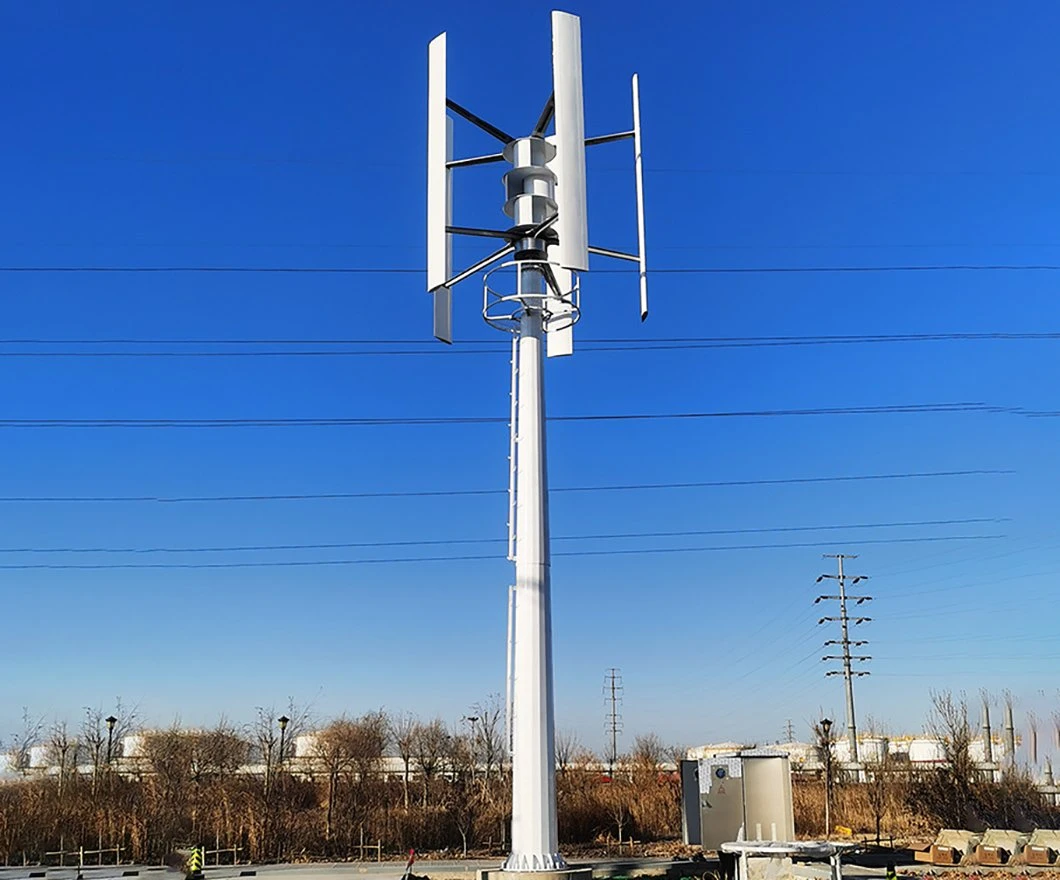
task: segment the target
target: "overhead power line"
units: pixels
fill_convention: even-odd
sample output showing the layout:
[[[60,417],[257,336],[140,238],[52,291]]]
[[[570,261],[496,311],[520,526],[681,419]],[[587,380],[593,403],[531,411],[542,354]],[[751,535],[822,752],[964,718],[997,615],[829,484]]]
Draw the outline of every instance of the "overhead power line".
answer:
[[[105,274],[290,274],[313,275],[426,275],[426,269],[414,267],[299,266],[233,266],[201,265],[138,266],[116,265],[105,266],[73,265],[60,266],[9,265],[0,267],[0,273]],[[837,266],[751,266],[711,267],[701,266],[648,268],[648,275],[678,274],[755,274],[860,273],[957,272],[982,271],[995,272],[1060,271],[1060,264],[946,264],[912,265]],[[636,269],[593,269],[594,274],[636,274]]]
[[[484,537],[423,540],[409,540],[257,545],[177,547],[56,547],[52,548],[32,547],[0,547],[0,553],[21,554],[159,554],[255,552],[368,548],[434,546],[503,543],[507,538]],[[634,539],[783,533],[825,531],[848,529],[853,530],[979,524],[1008,522],[1007,518],[979,518],[972,518],[799,526],[614,533],[552,536],[552,540],[561,541],[625,540]]]
[[[262,494],[238,494],[201,496],[123,495],[101,496],[0,496],[0,503],[190,503],[375,499],[392,498],[463,497],[507,495],[508,489],[421,490],[314,493]],[[973,469],[967,470],[841,475],[814,477],[704,481],[550,487],[550,493],[666,490],[781,485],[792,485],[910,479],[1013,475],[1016,471],[1004,469]]]
[[[954,332],[932,333],[766,336],[711,337],[707,336],[582,338],[582,345],[611,344],[639,344],[770,345],[801,344],[967,340],[1060,340],[1060,331],[1016,332],[991,331],[987,332]],[[227,337],[221,338],[198,337],[168,338],[119,337],[111,338],[0,338],[0,345],[229,345],[319,345],[326,346],[349,345],[366,346],[423,344],[423,338],[292,338],[286,337],[238,338]],[[510,353],[510,347],[498,345],[490,339],[457,340],[458,345],[487,346]]]
[[[508,424],[508,418],[499,416],[463,416],[457,417],[272,418],[130,419],[0,419],[0,428],[80,428],[87,429],[110,428],[235,428],[258,427],[359,427],[432,426],[493,424]],[[554,423],[683,420],[804,416],[964,413],[1019,413],[1021,409],[974,402],[912,404],[792,409],[663,413],[594,414],[549,416],[547,420]]]
[[[372,340],[364,339],[8,339],[0,341],[0,346],[50,346],[41,350],[0,349],[0,358],[155,358],[374,357],[411,357],[465,355],[510,355],[510,348],[481,340],[462,340],[457,347],[383,348],[379,346],[423,346],[423,339]],[[1059,341],[1060,332],[1007,333],[1003,332],[964,333],[955,332],[930,334],[872,334],[817,336],[739,337],[686,337],[633,339],[585,339],[578,346],[584,352],[634,352],[882,344],[964,341]],[[63,350],[55,346],[94,346],[87,350]],[[133,350],[99,350],[107,347],[136,346]],[[165,350],[141,350],[139,346],[166,346]],[[222,350],[204,349],[200,346],[223,346]],[[298,349],[293,346],[321,346],[317,348]],[[247,346],[274,346],[270,349],[251,348]],[[352,349],[337,346],[357,346]]]
[[[0,564],[0,570],[100,570],[123,569],[204,569],[345,566],[385,564],[472,561],[505,561],[504,553],[491,554],[327,560],[274,560],[257,562],[163,563],[27,563]],[[553,553],[552,557],[576,557],[675,554],[797,548],[826,547],[835,542],[822,541],[748,545],[727,545],[667,548],[626,548],[611,550],[565,551]],[[862,539],[842,542],[848,545],[904,544],[933,542],[999,540],[1008,536],[1002,534],[972,534],[962,535],[875,539]]]
[[[208,164],[246,164],[308,166],[329,166],[339,168],[407,170],[407,163],[380,161],[349,153],[319,154],[298,154],[289,152],[273,154],[225,154],[155,153],[94,154],[78,152],[42,154],[38,152],[15,155],[10,158],[40,162],[98,163],[135,163],[165,165]],[[1053,177],[1060,176],[1060,169],[1038,168],[898,168],[873,167],[853,168],[777,168],[694,166],[644,166],[644,174],[686,174],[726,175],[876,177],[906,176],[979,177],[1012,176]],[[599,170],[624,170],[601,164]]]

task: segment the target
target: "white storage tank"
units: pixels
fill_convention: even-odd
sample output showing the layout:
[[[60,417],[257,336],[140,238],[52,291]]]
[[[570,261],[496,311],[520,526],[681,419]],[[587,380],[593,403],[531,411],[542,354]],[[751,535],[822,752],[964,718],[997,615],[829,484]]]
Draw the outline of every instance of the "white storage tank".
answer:
[[[50,749],[48,745],[35,745],[30,747],[28,758],[29,760],[28,765],[30,769],[43,769],[48,767],[50,762]]]
[[[1003,753],[1003,748],[1000,742],[992,742],[991,750],[988,755],[986,746],[986,742],[984,738],[978,738],[970,742],[969,747],[969,757],[974,761],[978,763],[984,763],[990,761],[996,762]]]
[[[800,743],[795,742],[774,746],[775,749],[788,754],[791,764],[798,767],[804,767],[817,766],[819,763],[817,749],[815,745],[810,743]]]
[[[317,756],[318,736],[316,733],[305,733],[296,737],[294,743],[294,756],[297,758],[309,758]],[[288,748],[285,747],[285,753]]]
[[[859,758],[861,762],[871,764],[880,764],[885,760],[888,754],[889,744],[887,737],[875,736],[869,736],[859,740]]]
[[[943,744],[938,738],[918,738],[910,741],[908,751],[910,763],[937,763],[945,760]]]
[[[120,756],[126,759],[135,760],[144,758],[144,735],[140,733],[124,735],[120,742]]]

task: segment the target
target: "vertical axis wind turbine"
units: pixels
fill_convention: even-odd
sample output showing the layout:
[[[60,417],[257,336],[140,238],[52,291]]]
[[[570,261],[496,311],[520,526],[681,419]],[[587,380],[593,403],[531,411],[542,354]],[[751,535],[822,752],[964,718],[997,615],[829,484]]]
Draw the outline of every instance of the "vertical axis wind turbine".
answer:
[[[550,357],[573,353],[573,328],[581,314],[579,273],[589,270],[589,253],[638,264],[641,321],[648,316],[638,77],[632,76],[632,130],[587,138],[584,134],[580,18],[564,12],[552,11],[553,90],[528,135],[515,138],[446,96],[446,33],[429,43],[427,242],[427,288],[434,298],[434,337],[452,343],[451,291],[461,281],[484,272],[482,316],[489,325],[512,334],[509,514],[509,560],[515,564],[515,583],[509,592],[508,637],[508,712],[513,784],[511,852],[502,869],[515,872],[564,872],[568,866],[558,851],[556,811],[549,532],[542,344]],[[585,147],[625,139],[633,140],[638,248],[636,255],[588,244]],[[453,177],[455,169],[506,161],[504,212],[513,222],[506,230],[461,226],[453,224]],[[453,121],[450,111],[503,144],[501,152],[464,158],[453,157]],[[452,264],[452,241],[455,234],[498,239],[503,244],[486,257],[455,273]]]

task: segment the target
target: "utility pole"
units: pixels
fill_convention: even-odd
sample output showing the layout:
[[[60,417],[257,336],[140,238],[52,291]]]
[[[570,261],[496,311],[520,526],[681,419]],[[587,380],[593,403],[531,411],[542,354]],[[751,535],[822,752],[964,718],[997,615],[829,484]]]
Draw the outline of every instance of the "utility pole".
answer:
[[[987,777],[989,781],[993,782],[996,778],[993,765],[994,759],[992,734],[990,716],[989,698],[985,689],[981,692],[982,700],[984,755],[985,761],[989,768],[987,771]]]
[[[840,617],[824,616],[817,623],[839,622],[841,626],[841,639],[825,641],[825,646],[841,646],[843,654],[822,656],[823,661],[842,661],[842,670],[827,670],[826,676],[843,674],[845,680],[847,709],[847,728],[852,762],[857,765],[859,761],[853,685],[853,678],[870,675],[868,671],[854,669],[852,664],[872,660],[870,655],[851,655],[850,646],[858,648],[867,644],[867,640],[851,640],[849,636],[849,626],[870,622],[872,618],[856,616],[851,618],[848,613],[848,601],[859,605],[872,600],[871,596],[848,595],[846,589],[848,576],[844,571],[844,560],[857,559],[856,555],[825,554],[824,558],[837,559],[838,574],[822,574],[817,580],[817,584],[826,579],[837,580],[839,589],[838,595],[821,595],[816,598],[814,604],[824,601],[839,601]],[[868,577],[859,575],[849,578],[852,587]]]
[[[787,719],[783,732],[785,737],[784,743],[793,743],[795,740],[794,727],[791,719]]]
[[[617,740],[622,728],[622,720],[619,709],[623,687],[620,670],[613,667],[608,669],[605,675],[604,690],[605,697],[608,707],[606,717],[606,731],[609,737],[609,750],[608,754],[609,776],[613,779],[615,765],[617,761]]]

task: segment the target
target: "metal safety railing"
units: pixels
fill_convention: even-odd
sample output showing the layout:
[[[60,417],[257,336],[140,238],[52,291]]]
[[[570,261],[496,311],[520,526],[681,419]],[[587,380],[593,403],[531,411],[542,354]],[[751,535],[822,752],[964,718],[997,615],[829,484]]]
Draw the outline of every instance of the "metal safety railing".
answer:
[[[96,856],[95,865],[100,866],[104,865],[103,856],[113,853],[114,857],[112,864],[117,865],[121,864],[121,854],[125,847],[121,846],[90,849],[79,847],[75,849],[62,849],[43,853],[45,861],[52,857],[58,857],[58,867],[71,866],[83,866],[87,864],[86,857]],[[77,856],[76,860],[67,861],[67,856]]]
[[[635,847],[642,844],[642,841],[638,841],[631,838],[616,840],[608,835],[604,841],[606,850],[609,854],[614,850],[621,853],[624,847],[628,847],[630,855],[634,855]]]
[[[213,865],[217,866],[221,864],[221,854],[231,854],[231,860],[230,864],[234,865],[239,864],[239,855],[243,850],[242,846],[220,847],[215,845],[214,849],[202,849],[203,865],[207,864],[210,856],[214,857]],[[226,864],[230,863],[226,860]]]
[[[363,840],[359,843],[350,847],[358,852],[358,861],[366,861],[365,857],[366,853],[374,853],[376,862],[382,862],[382,845],[380,840],[376,844],[364,843]]]

